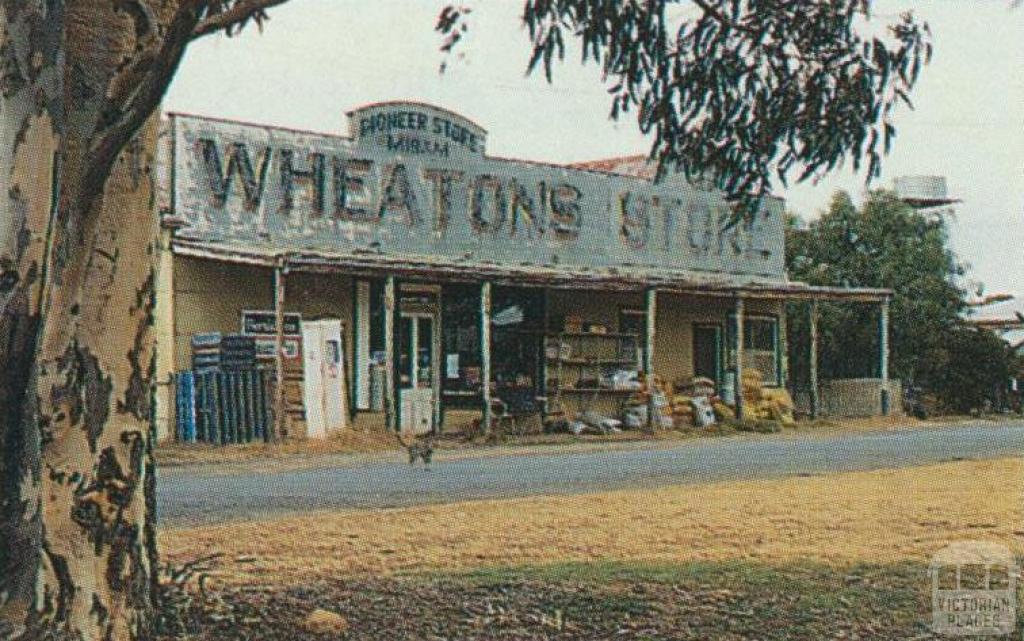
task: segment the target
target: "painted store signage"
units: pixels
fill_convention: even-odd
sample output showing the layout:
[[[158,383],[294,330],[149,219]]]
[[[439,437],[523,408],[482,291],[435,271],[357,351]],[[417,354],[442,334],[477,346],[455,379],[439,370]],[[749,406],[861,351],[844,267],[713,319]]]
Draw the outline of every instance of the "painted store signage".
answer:
[[[369,251],[398,256],[448,257],[463,263],[477,261],[604,268],[619,266],[704,271],[784,279],[781,201],[769,200],[763,213],[750,224],[724,227],[730,209],[718,193],[697,189],[676,175],[656,184],[643,179],[539,163],[494,158],[484,155],[487,133],[473,122],[440,108],[416,103],[380,103],[349,112],[350,138],[179,115],[172,116],[173,214],[186,224],[179,234],[192,239],[338,254]]]

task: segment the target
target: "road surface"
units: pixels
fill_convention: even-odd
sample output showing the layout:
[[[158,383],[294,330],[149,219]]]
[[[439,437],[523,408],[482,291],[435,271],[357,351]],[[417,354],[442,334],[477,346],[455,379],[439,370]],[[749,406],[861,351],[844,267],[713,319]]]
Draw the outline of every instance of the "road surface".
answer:
[[[939,428],[844,434],[722,438],[675,442],[644,442],[605,451],[555,452],[536,449],[523,453],[446,456],[436,459],[431,471],[410,467],[399,450],[390,458],[352,463],[326,459],[320,468],[226,474],[204,466],[158,469],[158,516],[160,525],[173,527],[252,519],[324,509],[371,509],[476,499],[589,492],[654,486],[911,466],[950,460],[1024,455],[1024,421],[1010,423],[964,424]]]

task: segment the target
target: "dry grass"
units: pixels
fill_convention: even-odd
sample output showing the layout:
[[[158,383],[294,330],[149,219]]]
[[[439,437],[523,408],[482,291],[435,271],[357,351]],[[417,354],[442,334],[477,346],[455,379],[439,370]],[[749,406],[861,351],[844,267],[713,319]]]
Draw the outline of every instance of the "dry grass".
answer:
[[[176,562],[204,551],[221,551],[227,556],[221,579],[229,582],[291,584],[325,578],[411,572],[453,571],[503,566],[602,561],[684,562],[736,560],[775,564],[803,561],[830,564],[920,562],[952,540],[988,539],[1008,545],[1018,553],[1024,550],[1021,501],[1024,478],[1024,459],[953,462],[922,467],[764,481],[679,486],[584,495],[488,501],[377,511],[343,511],[257,522],[161,532],[160,543],[166,559]]]
[[[155,448],[156,463],[161,466],[177,466],[212,463],[235,463],[294,459],[298,457],[323,455],[378,452],[395,449],[396,441],[394,435],[380,431],[365,431],[345,430],[325,439],[295,440],[285,441],[279,444],[257,443],[217,446],[199,443],[190,444],[174,443],[162,443]]]

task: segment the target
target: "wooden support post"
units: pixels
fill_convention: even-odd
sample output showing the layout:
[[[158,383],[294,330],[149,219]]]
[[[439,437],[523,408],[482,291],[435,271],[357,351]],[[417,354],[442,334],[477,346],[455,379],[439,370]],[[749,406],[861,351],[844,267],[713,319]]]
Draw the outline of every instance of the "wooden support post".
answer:
[[[788,303],[785,301],[781,301],[778,326],[777,343],[779,369],[778,376],[778,381],[780,389],[788,389],[789,375],[788,340]]]
[[[820,411],[819,384],[818,375],[818,304],[817,300],[812,300],[810,304],[809,332],[810,336],[809,359],[810,397],[810,402],[811,418],[814,419],[818,418]]]
[[[271,442],[278,442],[287,431],[284,359],[285,302],[286,288],[285,284],[286,274],[286,263],[282,260],[274,271],[274,302],[275,324],[275,383],[274,406],[274,422],[270,436]]]
[[[542,328],[539,343],[538,382],[536,386],[537,394],[541,401],[542,410],[542,423],[546,424],[550,414],[555,408],[551,395],[557,396],[548,387],[548,361],[546,354],[550,329],[550,300],[549,289],[545,287],[542,291],[541,301],[542,309]]]
[[[388,276],[385,281],[385,286],[383,299],[384,305],[385,379],[384,399],[385,403],[385,422],[387,430],[398,431],[400,427],[397,413],[395,365],[395,318],[397,303],[396,282],[394,276]]]
[[[889,380],[889,299],[885,298],[881,303],[880,308],[879,331],[880,348],[881,412],[884,417],[890,413]]]
[[[480,299],[480,338],[481,360],[482,410],[482,431],[485,435],[490,433],[493,419],[491,401],[491,294],[491,282],[483,282],[481,286]]]
[[[737,419],[743,420],[745,412],[743,394],[743,386],[742,382],[743,376],[745,316],[745,302],[743,296],[737,296],[735,303],[735,338],[736,342],[734,351],[736,360],[735,365],[735,409]]]
[[[648,413],[647,428],[652,431],[655,429],[657,417],[656,415],[657,409],[655,401],[655,395],[657,391],[655,383],[654,360],[654,351],[656,332],[657,292],[655,288],[648,288],[645,293],[645,304],[646,318],[645,327],[644,358],[643,362],[644,374],[648,392]]]
[[[175,321],[174,280],[175,258],[171,248],[173,229],[164,228],[160,230],[159,245],[159,265],[156,273],[155,304],[153,311],[155,340],[154,418],[156,440],[160,441],[178,437],[175,422],[175,374],[178,370],[175,361]]]
[[[446,366],[442,340],[444,299],[443,294],[443,288],[439,288],[437,292],[437,309],[433,324],[431,347],[432,353],[432,389],[433,399],[432,426],[431,431],[436,434],[440,432],[443,426],[443,401],[442,380],[446,373]]]

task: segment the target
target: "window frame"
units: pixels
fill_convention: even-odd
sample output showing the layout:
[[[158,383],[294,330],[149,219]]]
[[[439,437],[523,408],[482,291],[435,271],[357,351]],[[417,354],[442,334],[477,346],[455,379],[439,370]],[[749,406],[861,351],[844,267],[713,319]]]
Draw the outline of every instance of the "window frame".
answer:
[[[745,329],[750,321],[766,321],[771,322],[772,326],[773,355],[775,375],[772,379],[765,378],[762,383],[768,387],[782,387],[782,352],[780,328],[780,315],[768,313],[743,314]],[[726,361],[730,370],[735,371],[736,365],[736,351],[734,346],[736,331],[736,315],[733,311],[727,315],[726,338]],[[744,335],[745,342],[750,334],[745,330]],[[751,351],[745,345],[743,352]],[[754,350],[766,352],[770,350]]]

